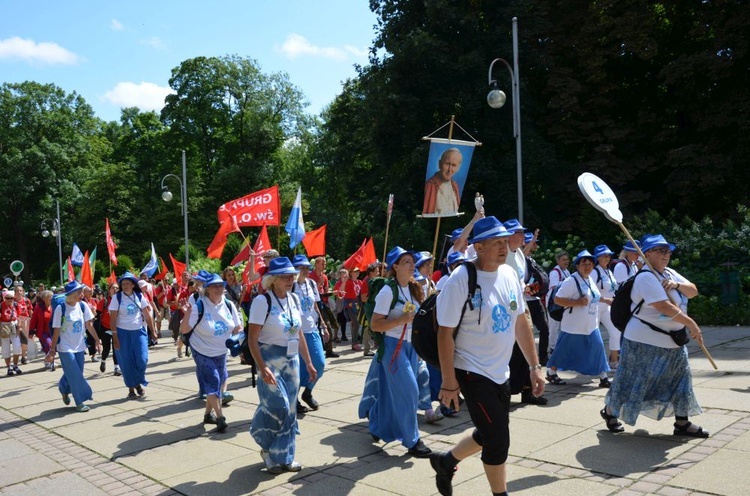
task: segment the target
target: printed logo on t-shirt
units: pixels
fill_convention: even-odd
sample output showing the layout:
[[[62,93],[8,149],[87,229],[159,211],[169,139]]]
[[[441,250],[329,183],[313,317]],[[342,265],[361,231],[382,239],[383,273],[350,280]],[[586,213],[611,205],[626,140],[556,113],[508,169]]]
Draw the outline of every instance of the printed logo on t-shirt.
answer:
[[[312,310],[313,306],[313,300],[311,297],[307,296],[303,296],[301,299],[301,308],[303,312],[308,312]]]
[[[83,332],[83,323],[80,321],[74,321],[72,325],[72,332],[75,333],[79,333]]]
[[[481,290],[477,289],[474,294],[471,301],[472,306],[476,309],[478,309],[481,304],[482,299],[481,296]]]
[[[510,310],[514,312],[517,310],[518,306],[517,298],[515,292],[516,291],[511,290],[510,293],[510,301],[511,299],[509,306]]]
[[[273,306],[272,307],[270,310],[270,315],[273,316],[278,316],[281,314],[281,310],[277,307]]]
[[[214,334],[215,336],[219,336],[227,332],[228,330],[228,326],[222,321],[215,321],[214,324]]]
[[[291,317],[287,313],[282,313],[280,319],[284,326],[284,333],[289,334],[295,334],[299,329],[301,325],[301,321],[298,320]]]
[[[511,317],[506,308],[498,304],[494,307],[492,312],[493,326],[493,333],[508,332],[510,329]]]
[[[137,311],[136,307],[133,303],[129,303],[126,308],[127,315],[135,315]]]

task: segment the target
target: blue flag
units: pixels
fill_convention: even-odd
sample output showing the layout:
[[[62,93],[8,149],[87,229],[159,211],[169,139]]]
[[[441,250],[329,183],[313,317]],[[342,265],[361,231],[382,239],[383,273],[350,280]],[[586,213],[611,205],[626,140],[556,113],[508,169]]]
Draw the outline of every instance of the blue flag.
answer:
[[[305,238],[305,232],[302,213],[301,198],[301,186],[298,190],[297,196],[288,221],[285,228],[286,232],[290,234],[290,248],[292,249]]]
[[[151,257],[148,263],[143,268],[141,271],[141,274],[145,273],[148,277],[152,277],[158,268],[158,263],[156,254],[155,249],[153,243],[151,243]]]
[[[79,247],[74,242],[71,258],[71,262],[73,266],[82,267],[84,258],[84,256]]]

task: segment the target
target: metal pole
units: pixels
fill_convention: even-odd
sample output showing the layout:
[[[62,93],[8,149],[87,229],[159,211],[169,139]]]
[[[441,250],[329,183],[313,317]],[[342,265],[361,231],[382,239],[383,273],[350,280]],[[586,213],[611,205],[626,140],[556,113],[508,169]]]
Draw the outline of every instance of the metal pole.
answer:
[[[189,271],[189,248],[188,225],[188,216],[187,193],[186,170],[186,155],[185,150],[182,150],[182,200],[184,220],[185,244],[185,251],[186,267]]]
[[[60,216],[59,200],[56,200],[56,211],[57,233],[57,239],[58,247],[59,261],[60,277],[61,285],[65,285],[63,271],[62,242],[61,240],[62,236]]]
[[[516,134],[517,175],[518,199],[518,218],[520,223],[523,224],[523,191],[522,168],[521,135],[520,104],[520,86],[518,56],[518,45],[517,18],[513,16],[512,23],[513,51],[513,59],[514,69],[513,74],[514,78],[513,83],[513,111]]]

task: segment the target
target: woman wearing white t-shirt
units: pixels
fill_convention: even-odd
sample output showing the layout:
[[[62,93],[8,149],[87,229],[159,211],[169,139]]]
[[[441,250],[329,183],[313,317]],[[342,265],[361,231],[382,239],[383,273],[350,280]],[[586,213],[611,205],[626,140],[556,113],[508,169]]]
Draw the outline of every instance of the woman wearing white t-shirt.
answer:
[[[269,473],[277,474],[286,471],[296,472],[302,470],[302,465],[295,461],[295,441],[297,430],[297,397],[300,383],[299,356],[303,358],[310,380],[314,382],[317,378],[317,372],[311,360],[305,339],[299,339],[302,326],[301,302],[291,291],[298,272],[287,257],[277,257],[271,260],[262,280],[262,285],[268,292],[253,299],[248,320],[249,328],[248,344],[261,377],[257,387],[259,403],[253,418],[250,430],[251,435],[261,448],[261,456]]]
[[[77,412],[86,412],[91,409],[83,402],[93,399],[92,389],[83,375],[85,355],[87,349],[84,329],[89,332],[95,342],[97,351],[101,352],[101,344],[97,334],[92,324],[94,317],[89,306],[81,302],[84,285],[74,280],[65,285],[65,302],[55,308],[52,318],[53,336],[49,357],[53,362],[55,353],[59,354],[63,370],[63,374],[58,383],[58,388],[66,405],[70,405],[70,397],[72,393]]]
[[[149,300],[141,292],[137,279],[131,272],[126,272],[118,281],[120,289],[111,299],[109,307],[113,338],[113,344],[125,385],[129,388],[128,398],[132,399],[146,395],[143,387],[148,384],[145,375],[148,359],[148,335],[146,326],[153,331],[154,327]]]
[[[642,250],[653,271],[647,267],[635,278],[631,294],[633,315],[625,329],[620,363],[615,375],[614,385],[606,395],[604,408],[600,413],[605,420],[608,430],[621,433],[624,429],[618,418],[630,425],[635,425],[639,413],[658,420],[666,416],[675,416],[673,435],[703,438],[709,437],[709,432],[690,422],[687,417],[703,412],[694,394],[686,346],[677,344],[666,332],[687,328],[691,338],[702,344],[703,340],[701,330],[695,321],[687,315],[687,300],[699,294],[696,286],[674,270],[667,268],[675,246],[667,242],[662,235],[648,235],[642,241]],[[662,332],[655,331],[649,326],[654,326]]]
[[[369,431],[374,440],[389,442],[399,440],[413,457],[427,458],[431,452],[420,439],[417,418],[417,410],[419,406],[418,357],[411,343],[412,322],[416,311],[423,300],[423,293],[418,283],[413,280],[414,266],[414,255],[397,245],[387,255],[387,277],[392,278],[395,283],[385,284],[376,297],[371,323],[372,332],[384,333],[383,345],[371,362],[359,408],[359,417],[368,419]]]
[[[626,280],[632,276],[638,271],[639,267],[637,262],[639,254],[637,249],[629,239],[623,247],[620,256],[620,258],[615,265],[613,271],[614,276],[619,285],[623,284]],[[640,246],[640,242],[636,241],[636,244]]]
[[[574,262],[577,272],[563,282],[555,295],[555,303],[565,308],[560,325],[560,331],[554,351],[549,358],[547,377],[548,382],[559,385],[566,384],[557,374],[557,370],[573,370],[583,374],[600,377],[599,387],[609,388],[611,384],[607,376],[609,368],[599,328],[598,304],[601,300],[606,304],[611,304],[612,300],[602,296],[591,276],[595,263],[594,256],[587,250],[583,250],[577,256]]]
[[[561,251],[556,254],[557,265],[549,272],[549,281],[548,294],[551,293],[554,288],[559,285],[565,280],[570,277],[570,273],[568,269],[570,261],[570,255],[565,251]],[[551,354],[554,350],[560,328],[560,322],[553,319],[549,319],[549,342],[550,348],[549,353]],[[547,302],[548,307],[550,302]]]
[[[227,347],[226,342],[229,337],[240,332],[243,322],[234,303],[224,297],[225,281],[217,274],[213,274],[211,278],[204,283],[205,295],[187,309],[186,320],[187,324],[181,327],[181,332],[186,333],[192,330],[190,345],[193,351],[193,358],[196,364],[196,371],[201,391],[206,395],[206,407],[203,423],[208,424],[217,424],[217,432],[224,432],[227,427],[226,419],[222,412],[222,403],[226,403],[225,396],[228,374],[226,364]]]
[[[603,297],[609,299],[613,299],[615,291],[617,288],[617,281],[613,273],[609,268],[611,258],[614,253],[605,245],[600,245],[595,248],[594,257],[598,260],[592,276]],[[610,313],[611,309],[611,304],[600,301],[598,305],[600,325],[605,326],[609,334],[609,365],[611,369],[616,370],[619,357],[622,333],[616,328],[612,322]]]

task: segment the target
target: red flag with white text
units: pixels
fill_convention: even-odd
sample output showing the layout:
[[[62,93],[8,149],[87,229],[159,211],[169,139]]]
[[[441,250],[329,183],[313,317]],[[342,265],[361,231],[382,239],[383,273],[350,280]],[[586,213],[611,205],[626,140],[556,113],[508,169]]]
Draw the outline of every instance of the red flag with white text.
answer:
[[[110,260],[117,267],[118,263],[115,251],[117,247],[112,238],[108,219],[107,217],[105,220],[105,231],[106,243]]]
[[[219,207],[217,211],[219,222],[223,222],[227,217],[231,216],[235,217],[237,224],[241,227],[247,227],[267,225],[278,226],[280,221],[280,209],[278,185],[275,185],[269,188],[249,194],[243,197],[230,201]]]

